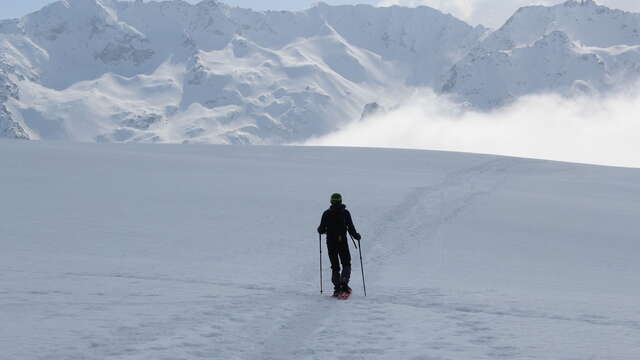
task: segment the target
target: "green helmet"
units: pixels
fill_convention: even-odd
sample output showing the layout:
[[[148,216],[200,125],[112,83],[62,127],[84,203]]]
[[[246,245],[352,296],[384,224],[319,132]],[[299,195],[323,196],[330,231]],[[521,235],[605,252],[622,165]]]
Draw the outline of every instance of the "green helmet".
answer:
[[[335,193],[331,195],[331,199],[330,200],[331,204],[338,204],[342,203],[342,198],[341,194],[337,193]]]

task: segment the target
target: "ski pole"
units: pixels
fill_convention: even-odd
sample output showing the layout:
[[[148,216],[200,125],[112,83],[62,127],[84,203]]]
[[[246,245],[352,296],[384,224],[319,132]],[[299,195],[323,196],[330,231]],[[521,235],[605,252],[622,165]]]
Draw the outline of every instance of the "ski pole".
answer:
[[[361,265],[361,270],[363,282],[363,287],[365,298],[366,296],[366,286],[364,273],[362,257],[361,248],[361,246],[358,246],[359,254]],[[359,244],[359,241],[358,242]]]
[[[359,251],[359,255],[361,266],[361,270],[363,282],[363,287],[365,298],[366,296],[366,287],[364,271],[363,266],[363,262],[362,257],[360,240],[358,240],[358,244],[360,244],[360,246],[356,246],[356,247]],[[355,241],[351,235],[352,234],[349,234],[353,241],[355,246]]]
[[[322,247],[321,238],[321,234],[319,234],[319,241],[320,259],[320,290],[321,294],[323,293],[323,289],[322,272]]]

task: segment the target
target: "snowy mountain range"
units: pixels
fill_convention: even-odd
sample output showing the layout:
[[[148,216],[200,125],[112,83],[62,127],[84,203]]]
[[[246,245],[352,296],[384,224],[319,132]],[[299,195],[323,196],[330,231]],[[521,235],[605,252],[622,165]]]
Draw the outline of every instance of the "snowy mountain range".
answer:
[[[360,117],[379,103],[392,106],[415,87],[428,87],[479,110],[498,107],[524,95],[551,91],[567,94],[604,92],[640,77],[640,14],[608,9],[590,0],[570,1],[553,7],[535,6],[520,9],[501,28],[494,31],[481,26],[476,27],[428,7],[329,6],[323,3],[301,12],[273,11],[259,12],[229,6],[215,0],[205,0],[195,5],[180,0],[157,2],[102,0],[61,0],[22,18],[0,21],[0,137],[66,140],[89,142],[171,142],[273,144],[297,142],[328,133]]]
[[[521,8],[499,29],[491,33],[450,70],[448,79],[442,90],[456,95],[461,99],[481,108],[490,108],[502,105],[522,95],[551,91],[565,93],[592,93],[606,91],[630,80],[636,80],[640,72],[640,14],[630,13],[599,6],[592,0],[566,2],[553,7],[535,6]]]

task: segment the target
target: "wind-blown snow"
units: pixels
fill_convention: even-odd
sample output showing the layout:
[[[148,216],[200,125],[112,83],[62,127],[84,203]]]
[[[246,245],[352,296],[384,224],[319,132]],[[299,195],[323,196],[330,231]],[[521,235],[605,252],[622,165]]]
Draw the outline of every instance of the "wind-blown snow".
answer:
[[[640,172],[636,170],[455,153],[369,149],[214,146],[125,145],[5,141],[0,141],[3,195],[0,204],[0,265],[0,346],[3,358],[12,359],[355,359],[582,359],[635,360],[640,350],[637,274],[640,270],[637,220],[640,207]],[[318,239],[315,230],[330,193],[340,190],[361,234],[369,297],[362,295],[359,263],[354,255],[353,298],[343,303],[318,293]],[[329,267],[324,258],[325,289],[329,288]]]

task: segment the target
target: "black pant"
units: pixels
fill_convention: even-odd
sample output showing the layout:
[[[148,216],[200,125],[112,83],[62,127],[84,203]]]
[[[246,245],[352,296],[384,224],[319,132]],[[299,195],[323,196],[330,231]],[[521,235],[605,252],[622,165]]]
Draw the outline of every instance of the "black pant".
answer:
[[[327,243],[328,252],[331,264],[332,274],[332,282],[337,290],[342,285],[347,285],[350,279],[351,269],[351,258],[348,241],[345,236],[338,236],[338,238],[334,240],[328,240]],[[340,273],[341,265],[342,263],[342,273]]]

